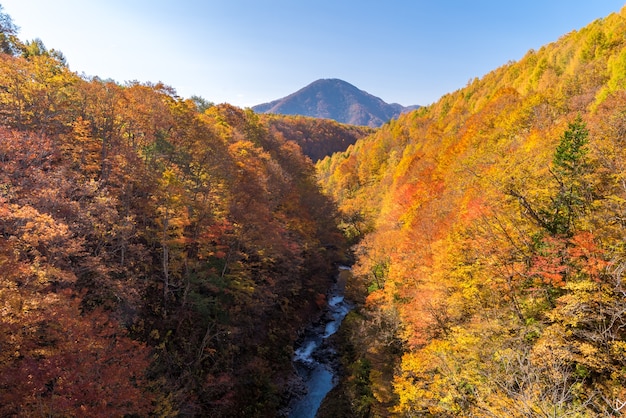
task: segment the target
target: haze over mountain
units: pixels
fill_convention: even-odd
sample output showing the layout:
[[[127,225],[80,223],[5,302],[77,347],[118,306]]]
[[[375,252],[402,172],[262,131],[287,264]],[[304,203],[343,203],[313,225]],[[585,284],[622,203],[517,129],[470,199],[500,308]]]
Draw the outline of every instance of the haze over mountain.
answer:
[[[251,108],[258,113],[267,113],[291,115],[300,115],[321,118],[332,119],[339,122],[355,125],[378,127],[390,120],[396,118],[403,113],[420,107],[416,105],[406,107],[396,103],[388,104],[381,99],[366,92],[345,81],[338,79],[319,79],[294,93],[271,102],[257,105]]]

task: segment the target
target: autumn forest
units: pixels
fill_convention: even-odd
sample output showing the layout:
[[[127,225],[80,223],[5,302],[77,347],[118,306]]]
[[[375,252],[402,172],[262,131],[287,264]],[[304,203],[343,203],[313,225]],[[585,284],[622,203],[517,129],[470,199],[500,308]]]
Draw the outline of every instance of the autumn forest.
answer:
[[[355,304],[333,339],[342,373],[319,410],[320,417],[616,417],[626,413],[626,130],[626,8],[509,63],[428,105],[373,129],[299,116],[262,115],[227,104],[213,104],[200,97],[180,98],[173,87],[149,82],[118,83],[71,72],[61,51],[47,48],[42,40],[22,41],[8,14],[0,18],[0,417],[285,417],[294,392],[293,350],[302,329],[322,313],[339,265],[352,265],[345,295]]]
[[[84,79],[69,71],[62,55],[38,41],[21,43],[5,24],[0,62],[0,291],[0,416],[272,416],[283,402],[292,371],[291,348],[298,331],[317,312],[332,278],[333,266],[345,253],[344,241],[335,223],[334,205],[320,193],[313,165],[297,146],[249,111],[226,105],[214,106],[202,99],[182,100],[169,86],[135,83],[121,85],[101,79]]]

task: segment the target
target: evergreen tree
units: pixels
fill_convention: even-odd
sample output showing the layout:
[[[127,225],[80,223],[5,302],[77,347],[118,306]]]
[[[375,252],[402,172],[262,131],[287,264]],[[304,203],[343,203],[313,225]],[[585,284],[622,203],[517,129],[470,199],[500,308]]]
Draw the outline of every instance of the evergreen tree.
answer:
[[[588,150],[587,148],[589,131],[579,114],[575,120],[568,125],[568,129],[564,132],[554,153],[552,173],[558,183],[558,191],[552,202],[549,214],[545,214],[548,221],[549,230],[553,234],[571,235],[574,222],[578,216],[582,214],[592,198],[591,189],[585,181],[585,175],[590,169],[587,159]]]

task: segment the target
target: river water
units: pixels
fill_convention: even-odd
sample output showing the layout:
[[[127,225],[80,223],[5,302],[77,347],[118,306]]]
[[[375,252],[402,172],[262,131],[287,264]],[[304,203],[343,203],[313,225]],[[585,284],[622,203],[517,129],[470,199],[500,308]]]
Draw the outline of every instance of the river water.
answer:
[[[334,352],[333,348],[329,347],[326,340],[337,331],[343,320],[352,308],[351,302],[344,300],[345,281],[349,272],[349,267],[340,267],[338,279],[327,295],[327,308],[321,320],[307,328],[302,339],[295,349],[293,362],[298,374],[304,382],[307,389],[306,394],[301,398],[294,400],[291,404],[290,418],[314,418],[325,396],[334,387],[337,370],[334,369],[336,362],[332,360]]]

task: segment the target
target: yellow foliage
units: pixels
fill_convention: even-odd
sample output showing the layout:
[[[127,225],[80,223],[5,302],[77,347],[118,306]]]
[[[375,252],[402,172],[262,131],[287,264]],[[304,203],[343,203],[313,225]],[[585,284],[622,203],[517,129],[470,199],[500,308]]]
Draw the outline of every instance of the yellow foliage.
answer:
[[[357,264],[353,269],[365,278],[385,259],[384,287],[369,295],[369,307],[398,310],[403,323],[398,332],[406,345],[393,382],[398,399],[394,412],[400,415],[537,416],[550,409],[559,415],[592,416],[592,410],[612,412],[594,393],[610,398],[623,391],[624,381],[618,370],[624,367],[622,318],[625,291],[611,268],[612,262],[626,258],[623,240],[626,188],[624,184],[625,81],[626,22],[621,12],[572,33],[492,72],[411,115],[406,115],[357,143],[344,154],[331,157],[318,166],[323,188],[333,194],[342,209],[367,214],[374,228],[356,248]],[[574,188],[554,167],[555,149],[569,125],[579,114],[590,130],[584,170]],[[582,207],[567,233],[555,234],[549,222],[559,222],[567,205]],[[556,395],[559,390],[568,395],[561,399]]]

